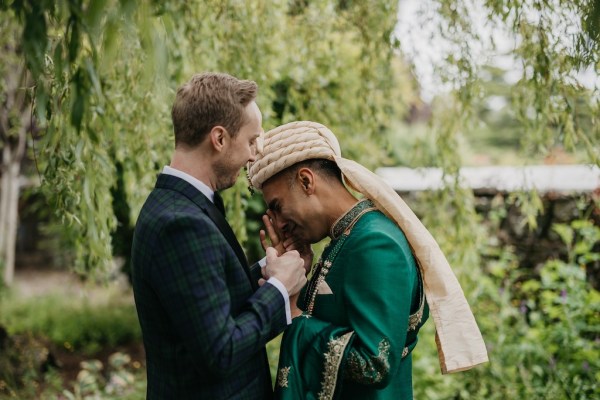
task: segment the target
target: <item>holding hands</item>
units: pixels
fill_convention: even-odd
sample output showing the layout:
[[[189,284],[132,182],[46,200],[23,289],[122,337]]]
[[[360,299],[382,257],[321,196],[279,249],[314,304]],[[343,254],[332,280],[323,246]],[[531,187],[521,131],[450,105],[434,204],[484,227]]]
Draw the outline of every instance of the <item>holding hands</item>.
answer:
[[[278,257],[278,252],[272,247],[266,248],[266,265],[262,271],[265,279],[272,277],[277,278],[285,287],[291,297],[297,295],[307,281],[304,271],[304,262],[300,257],[298,252],[294,250],[288,252]]]
[[[276,225],[274,221],[276,217],[269,209],[266,214],[262,218],[266,230],[260,230],[260,236],[261,244],[267,255],[267,266],[263,272],[266,277],[273,276],[269,274],[269,258],[281,253],[281,257],[288,255],[298,256],[302,259],[303,272],[305,277],[310,271],[314,255],[311,247],[309,243],[303,242],[294,237],[286,237],[276,229]],[[302,310],[297,307],[297,300],[300,290],[306,282],[306,277],[303,284],[296,293],[289,292],[290,296],[290,302],[292,317],[298,316],[302,314]],[[267,233],[271,244],[267,240]]]
[[[310,243],[304,242],[297,238],[292,236],[285,237],[285,235],[276,228],[276,224],[274,223],[276,216],[268,209],[265,216],[264,214],[262,218],[266,230],[260,230],[259,234],[262,247],[266,251],[268,247],[273,247],[280,255],[296,249],[304,261],[304,267],[307,275],[311,270],[314,254],[310,245]],[[271,244],[267,241],[267,234],[268,234]]]

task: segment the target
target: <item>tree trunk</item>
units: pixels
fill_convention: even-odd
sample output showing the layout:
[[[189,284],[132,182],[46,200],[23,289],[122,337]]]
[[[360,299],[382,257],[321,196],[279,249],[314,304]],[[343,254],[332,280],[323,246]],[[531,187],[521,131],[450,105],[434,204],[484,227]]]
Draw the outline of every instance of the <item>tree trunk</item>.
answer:
[[[31,90],[34,84],[21,55],[15,34],[9,25],[0,27],[1,36],[3,40],[3,61],[0,65],[0,87],[2,91],[0,95],[0,146],[2,150],[0,165],[0,263],[3,268],[3,279],[6,285],[12,285],[14,274],[17,229],[18,225],[18,208],[20,189],[21,162],[25,155],[27,133],[31,131],[33,140],[32,101]]]
[[[2,171],[1,184],[2,192],[0,198],[0,259],[3,265],[5,285],[10,286],[14,278],[15,255],[16,249],[16,240],[19,216],[18,213],[18,205],[20,190],[20,167],[24,152],[26,137],[26,130],[20,128],[16,146],[12,149],[8,142],[4,144],[2,162]]]
[[[0,167],[0,269],[3,273],[4,283],[9,284],[6,280],[6,274],[7,268],[6,268],[5,245],[6,238],[8,234],[7,230],[8,210],[9,185],[8,172],[8,162],[6,161],[10,159],[10,147],[5,143],[2,149],[2,163]]]
[[[6,77],[5,110],[0,111],[0,136],[2,149],[0,195],[0,262],[3,268],[3,276],[5,285],[9,286],[13,283],[18,221],[18,205],[20,190],[20,178],[21,162],[25,154],[27,132],[31,125],[28,111],[29,99],[23,88],[28,82],[28,74],[26,70],[15,70],[19,79],[10,80]],[[16,110],[20,118],[17,125],[12,125],[8,115]]]

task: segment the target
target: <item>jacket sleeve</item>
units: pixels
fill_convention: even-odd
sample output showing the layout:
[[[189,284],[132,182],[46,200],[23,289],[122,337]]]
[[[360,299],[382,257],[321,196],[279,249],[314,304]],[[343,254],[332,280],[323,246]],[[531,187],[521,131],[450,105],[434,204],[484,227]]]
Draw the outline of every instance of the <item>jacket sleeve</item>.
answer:
[[[240,312],[233,316],[230,289],[227,285],[225,263],[231,263],[233,255],[227,242],[213,224],[196,216],[184,216],[167,223],[162,230],[154,252],[152,273],[150,279],[163,307],[172,320],[176,334],[180,335],[187,348],[192,352],[199,365],[209,366],[217,376],[226,376],[237,366],[255,355],[274,337],[286,327],[284,300],[277,288],[267,283],[261,287],[247,299]]]

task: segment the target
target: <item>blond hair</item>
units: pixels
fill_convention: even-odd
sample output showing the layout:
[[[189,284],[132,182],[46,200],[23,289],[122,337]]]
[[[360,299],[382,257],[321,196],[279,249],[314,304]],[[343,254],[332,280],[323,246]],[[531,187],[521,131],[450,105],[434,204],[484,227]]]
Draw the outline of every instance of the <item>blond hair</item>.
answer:
[[[247,80],[241,80],[224,73],[209,73],[195,74],[187,83],[178,88],[172,111],[172,119],[176,146],[183,145],[190,147],[194,147],[201,143],[214,126],[223,126],[231,136],[235,137],[246,121],[244,110],[249,103],[255,100],[259,88],[255,82]]]

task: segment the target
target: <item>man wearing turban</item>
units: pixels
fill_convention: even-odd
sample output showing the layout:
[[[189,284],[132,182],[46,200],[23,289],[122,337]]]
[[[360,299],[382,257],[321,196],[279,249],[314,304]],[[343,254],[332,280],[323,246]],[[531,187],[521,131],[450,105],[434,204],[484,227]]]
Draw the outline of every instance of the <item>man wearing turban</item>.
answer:
[[[419,329],[431,313],[436,326],[440,364],[443,373],[464,370],[487,361],[487,352],[479,330],[460,286],[435,240],[399,196],[377,176],[359,164],[342,158],[338,141],[328,128],[315,122],[299,121],[281,126],[265,133],[263,148],[249,168],[249,179],[252,187],[262,191],[269,208],[266,224],[272,240],[280,241],[280,252],[295,247],[300,243],[315,243],[328,236],[331,240],[313,269],[310,281],[298,297],[293,322],[286,330],[282,342],[275,392],[277,397],[283,399],[412,399],[412,352],[417,343]],[[363,195],[358,200],[347,187]]]

